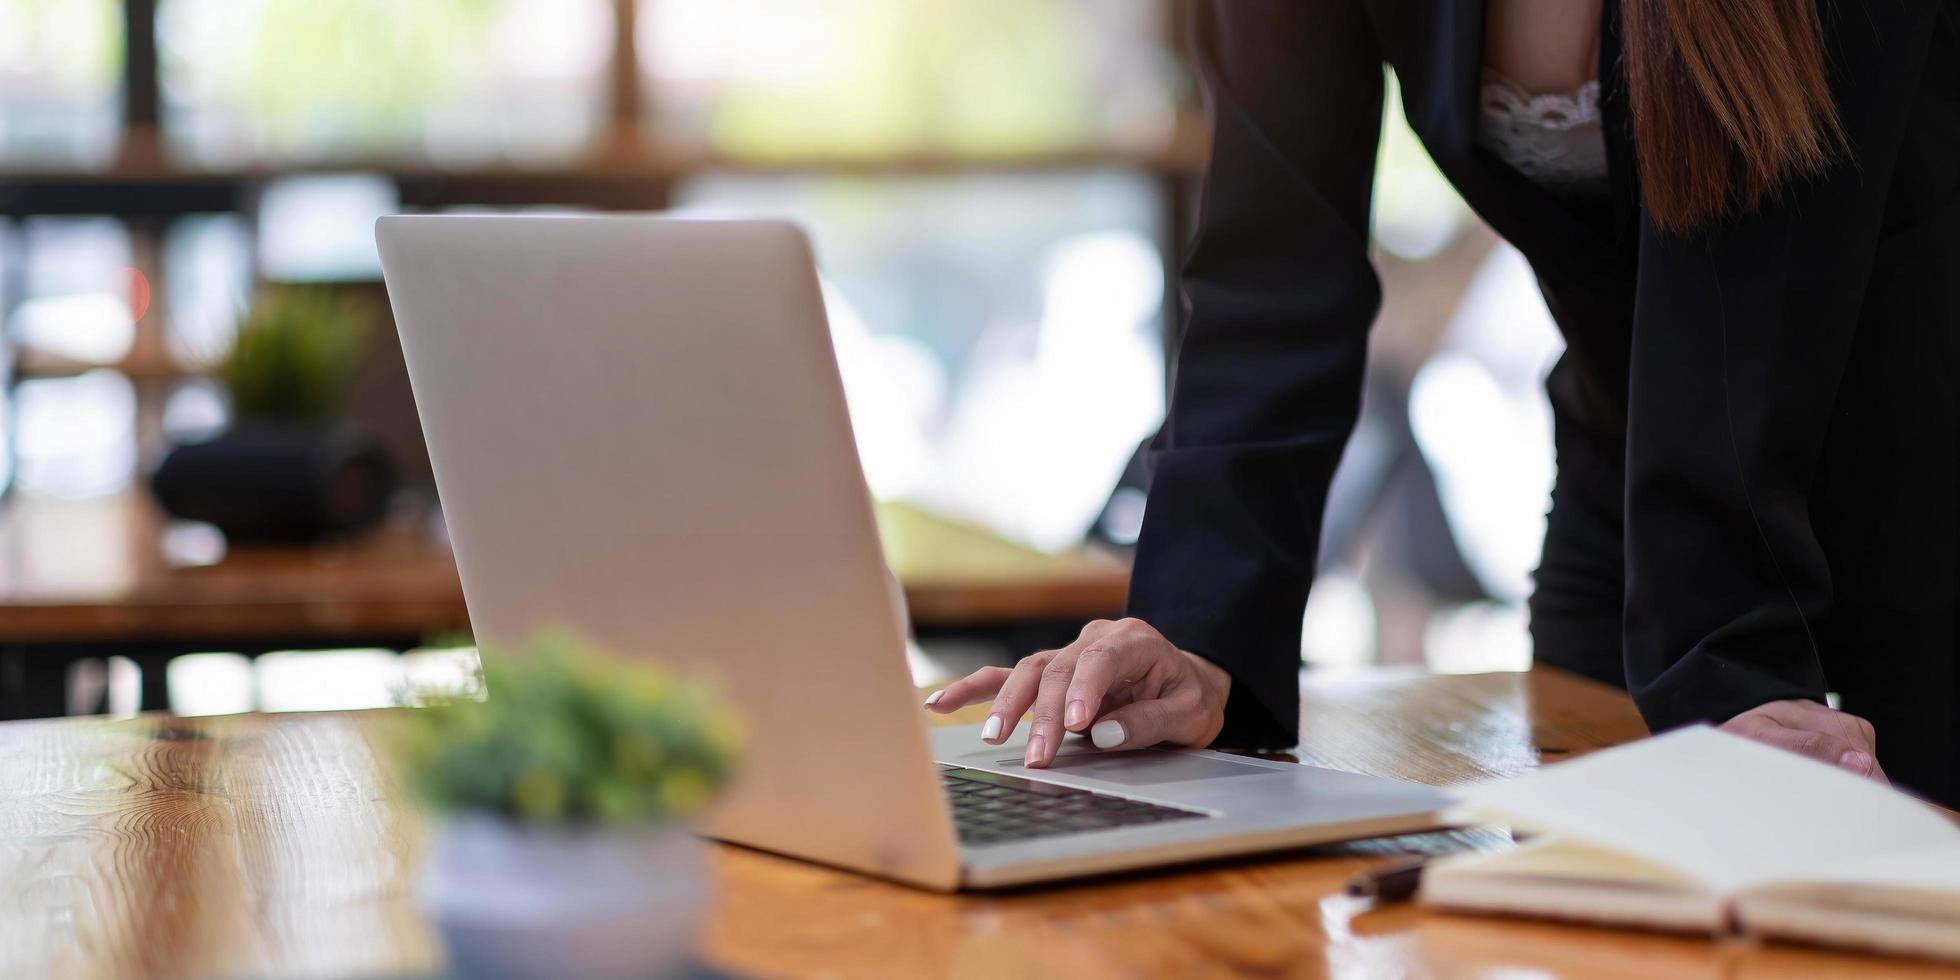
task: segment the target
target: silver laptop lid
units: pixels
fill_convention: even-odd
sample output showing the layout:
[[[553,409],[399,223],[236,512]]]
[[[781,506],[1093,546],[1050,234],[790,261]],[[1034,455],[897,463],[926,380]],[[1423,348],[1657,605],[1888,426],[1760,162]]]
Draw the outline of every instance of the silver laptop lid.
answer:
[[[955,887],[959,867],[949,817],[936,785],[846,409],[808,244],[796,227],[778,222],[693,221],[651,217],[454,217],[384,217],[377,230],[384,272],[476,636],[487,647],[520,642],[544,627],[568,627],[611,649],[712,678],[749,728],[741,775],[704,827],[720,838],[938,888]]]

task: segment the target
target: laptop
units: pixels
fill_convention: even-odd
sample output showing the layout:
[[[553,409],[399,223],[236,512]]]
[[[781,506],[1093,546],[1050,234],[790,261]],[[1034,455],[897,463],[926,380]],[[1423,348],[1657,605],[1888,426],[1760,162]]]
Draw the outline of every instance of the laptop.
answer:
[[[604,648],[707,678],[747,724],[740,774],[701,827],[714,838],[938,890],[994,888],[1437,827],[1445,799],[1428,786],[1188,748],[1103,753],[1074,735],[1050,769],[1023,769],[1021,739],[990,747],[973,727],[928,727],[907,667],[905,614],[884,562],[834,356],[810,246],[791,223],[651,217],[429,216],[382,218],[377,231],[384,273],[475,633],[483,647],[518,644],[544,628],[572,629]]]

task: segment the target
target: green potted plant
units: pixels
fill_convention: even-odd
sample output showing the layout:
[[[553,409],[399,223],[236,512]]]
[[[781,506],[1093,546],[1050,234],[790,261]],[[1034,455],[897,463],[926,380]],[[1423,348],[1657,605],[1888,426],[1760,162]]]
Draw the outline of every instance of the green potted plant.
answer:
[[[217,437],[173,447],[152,477],[151,486],[162,507],[180,517],[213,523],[235,542],[301,542],[361,529],[382,517],[397,476],[390,460],[370,436],[342,416],[344,391],[365,356],[376,315],[366,304],[324,285],[278,285],[261,289],[216,374],[229,396],[233,423]]]
[[[413,693],[420,706],[403,714],[397,754],[403,777],[436,817],[419,888],[425,910],[444,937],[454,973],[475,977],[585,976],[652,977],[683,966],[705,901],[706,879],[701,849],[685,821],[707,804],[729,775],[738,739],[733,723],[700,688],[677,681],[654,665],[600,655],[569,634],[546,634],[521,649],[485,652],[480,691]]]

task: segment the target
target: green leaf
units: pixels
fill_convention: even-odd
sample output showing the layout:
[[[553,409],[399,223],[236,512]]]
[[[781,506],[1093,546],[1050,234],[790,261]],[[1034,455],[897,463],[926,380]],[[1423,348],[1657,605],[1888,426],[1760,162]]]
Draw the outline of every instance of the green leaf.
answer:
[[[739,748],[739,727],[701,686],[681,682],[643,658],[624,659],[598,653],[571,634],[545,633],[519,649],[484,651],[480,683],[471,691],[404,691],[402,703],[426,706],[407,710],[394,744],[403,767],[426,801],[441,809],[486,812],[532,823],[642,824],[689,815],[707,804],[729,775]],[[474,690],[488,693],[485,700],[473,700]]]

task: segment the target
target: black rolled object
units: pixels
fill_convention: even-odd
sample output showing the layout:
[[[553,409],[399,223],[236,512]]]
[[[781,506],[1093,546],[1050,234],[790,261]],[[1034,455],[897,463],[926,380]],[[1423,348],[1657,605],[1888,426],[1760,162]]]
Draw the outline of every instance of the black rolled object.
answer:
[[[345,422],[324,425],[243,423],[214,438],[173,447],[151,477],[151,489],[162,507],[173,516],[217,525],[232,543],[304,543],[360,530],[377,522],[385,513],[397,481],[397,469],[378,443],[359,427]]]

